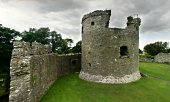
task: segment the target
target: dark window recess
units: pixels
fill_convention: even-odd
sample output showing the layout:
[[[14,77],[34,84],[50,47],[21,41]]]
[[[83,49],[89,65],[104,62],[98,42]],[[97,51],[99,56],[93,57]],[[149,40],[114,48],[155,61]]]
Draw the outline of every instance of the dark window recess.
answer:
[[[121,46],[120,49],[120,55],[123,56],[128,56],[128,50],[127,46]]]
[[[89,67],[91,67],[91,63],[88,63]]]
[[[94,24],[94,22],[91,22],[92,27]]]
[[[71,61],[72,65],[76,65],[77,63],[77,59],[75,59]]]

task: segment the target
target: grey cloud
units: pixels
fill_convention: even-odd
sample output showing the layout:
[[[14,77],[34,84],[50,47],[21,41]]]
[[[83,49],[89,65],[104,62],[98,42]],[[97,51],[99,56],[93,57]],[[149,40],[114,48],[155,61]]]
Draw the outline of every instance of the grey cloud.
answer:
[[[132,0],[131,4],[132,2],[134,6],[134,9],[131,11],[137,11],[141,13],[142,14],[147,14],[155,10],[156,9],[158,9],[168,2],[170,1],[166,0],[153,0],[155,1],[149,0]]]
[[[67,11],[67,10],[71,11],[75,9],[81,9],[83,5],[87,4],[83,1],[77,0],[37,0],[38,3],[39,1],[39,11],[42,12],[46,12],[44,13],[49,12],[58,12]]]
[[[33,27],[33,25],[37,26],[38,24],[38,27],[47,25],[48,26],[53,29],[68,36],[69,37],[74,38],[74,40],[80,39],[81,19],[83,15],[83,14],[88,13],[94,10],[99,9],[110,9],[112,10],[112,14],[110,23],[111,27],[114,25],[114,27],[125,27],[126,25],[126,17],[131,15],[132,16],[136,15],[134,14],[139,14],[139,17],[142,18],[141,33],[147,35],[147,32],[160,32],[165,31],[170,29],[170,23],[169,25],[170,19],[170,5],[170,0],[99,0],[46,0],[0,0],[0,3],[4,3],[9,6],[18,9],[21,13],[24,12],[25,16],[30,15],[31,15],[32,12],[34,15],[33,17],[25,18],[21,18],[25,20],[26,21],[23,21],[19,18],[16,17],[17,21],[14,21],[19,28],[19,22],[24,22],[25,26],[23,30],[25,30],[25,28],[30,26],[29,23],[30,21]],[[36,25],[33,23],[32,22],[36,22]],[[9,18],[11,17],[6,17]],[[23,24],[21,27],[22,28]]]
[[[136,12],[140,13],[141,16],[143,16],[143,21],[142,21],[143,23],[142,32],[149,32],[147,31],[152,32],[162,31],[168,29],[169,29],[169,23],[165,23],[169,21],[169,19],[165,19],[163,18],[164,16],[169,10],[170,1],[168,0],[156,0],[152,1],[146,0],[138,0],[136,3],[135,0],[132,0],[133,2],[134,7],[133,8],[131,12]],[[169,16],[170,18],[170,15],[168,15]]]
[[[144,23],[143,21],[144,25],[143,23],[143,28],[144,32],[155,32],[162,31],[170,29],[170,24],[167,22],[170,22],[169,19],[164,19],[165,12],[164,12],[158,11],[160,12],[153,12],[149,15],[151,16],[146,16],[145,19]]]
[[[169,8],[170,2],[169,0],[135,0],[130,0],[126,1],[122,0],[118,0],[120,1],[115,3],[117,4],[114,5],[123,5],[120,7],[112,7],[112,12],[114,17],[113,21],[112,21],[114,25],[117,25],[121,27],[125,25],[126,22],[125,19],[128,15],[135,16],[137,14],[139,14],[139,18],[140,16],[142,19],[142,24],[141,26],[142,30],[140,30],[144,33],[145,32],[153,32],[162,31],[166,30],[170,28],[170,24],[166,22],[170,22],[170,18],[169,20],[170,15],[170,13],[169,14],[169,15],[166,15],[169,11],[170,7]],[[169,17],[165,18],[164,19],[165,14],[166,16],[169,16]],[[114,1],[111,2],[114,3]]]

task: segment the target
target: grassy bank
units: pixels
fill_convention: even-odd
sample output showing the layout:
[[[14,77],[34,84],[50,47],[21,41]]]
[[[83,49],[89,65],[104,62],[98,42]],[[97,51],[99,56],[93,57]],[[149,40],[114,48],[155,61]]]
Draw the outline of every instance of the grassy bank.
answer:
[[[85,81],[78,78],[78,74],[71,74],[64,77],[56,81],[49,91],[47,93],[42,99],[41,102],[170,102],[170,73],[169,75],[170,69],[170,65],[163,64],[149,63],[140,63],[140,70],[144,73],[150,76],[151,77],[146,78],[142,78],[138,81],[132,83],[119,85],[105,84],[94,83]]]

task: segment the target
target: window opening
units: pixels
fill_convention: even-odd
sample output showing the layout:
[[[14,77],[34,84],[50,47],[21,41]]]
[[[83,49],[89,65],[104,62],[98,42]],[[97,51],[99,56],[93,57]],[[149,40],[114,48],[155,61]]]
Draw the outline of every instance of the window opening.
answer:
[[[127,46],[121,46],[120,49],[120,55],[123,56],[128,56],[128,50]]]
[[[91,22],[92,27],[94,24],[94,22]]]

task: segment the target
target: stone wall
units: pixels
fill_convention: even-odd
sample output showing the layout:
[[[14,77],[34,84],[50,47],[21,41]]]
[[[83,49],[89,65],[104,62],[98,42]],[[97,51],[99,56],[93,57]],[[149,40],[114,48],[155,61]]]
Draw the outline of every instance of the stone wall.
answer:
[[[42,45],[38,43],[32,43],[32,46],[28,43],[24,42],[14,42],[14,50],[13,50],[11,62],[10,67],[10,75],[11,79],[10,84],[10,91],[9,102],[38,102],[44,94],[53,83],[55,81],[60,77],[66,74],[73,72],[79,72],[81,67],[81,55],[69,55],[59,56],[55,54],[51,54],[51,47],[47,45]]]
[[[139,56],[139,61],[142,62],[146,62],[151,63],[149,62],[154,62],[154,59],[152,58],[143,57]]]
[[[154,59],[155,59],[155,62],[162,63],[170,63],[170,53],[160,53],[156,55]]]

